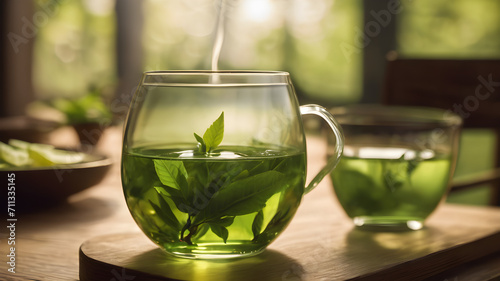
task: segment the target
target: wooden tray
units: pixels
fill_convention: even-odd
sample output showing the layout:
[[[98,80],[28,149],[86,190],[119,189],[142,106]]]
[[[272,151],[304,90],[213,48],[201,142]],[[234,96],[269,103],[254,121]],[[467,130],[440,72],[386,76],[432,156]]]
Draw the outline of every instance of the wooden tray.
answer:
[[[97,237],[89,240],[82,244],[80,250],[80,281],[95,280],[175,280],[369,280],[419,280],[438,274],[444,271],[491,254],[500,251],[500,208],[491,208],[444,205],[428,220],[427,225],[423,230],[408,232],[375,232],[356,230],[335,204],[325,204],[329,198],[316,198],[318,206],[325,207],[320,211],[309,207],[301,208],[290,225],[280,237],[262,254],[249,258],[219,261],[215,260],[194,260],[175,258],[165,253],[151,242],[141,233],[120,234]],[[326,213],[330,215],[321,216],[317,213]]]

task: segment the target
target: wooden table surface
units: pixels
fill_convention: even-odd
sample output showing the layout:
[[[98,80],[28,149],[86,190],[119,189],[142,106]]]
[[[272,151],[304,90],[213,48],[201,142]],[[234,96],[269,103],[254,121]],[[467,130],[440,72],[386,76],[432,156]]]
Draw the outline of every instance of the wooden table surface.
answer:
[[[420,231],[394,233],[386,232],[370,232],[357,230],[343,212],[334,197],[329,179],[325,179],[315,190],[305,196],[293,221],[278,239],[262,254],[255,257],[226,262],[184,260],[166,256],[142,235],[134,236],[139,230],[129,213],[122,192],[119,166],[121,143],[120,127],[107,130],[98,148],[112,157],[115,163],[108,175],[100,184],[73,196],[64,204],[33,213],[19,215],[16,225],[16,274],[7,271],[8,234],[5,225],[0,228],[0,280],[79,280],[79,247],[88,239],[106,239],[104,235],[122,235],[126,238],[134,237],[133,244],[143,250],[143,254],[136,257],[121,256],[122,261],[139,260],[137,264],[144,266],[145,260],[154,260],[149,265],[152,271],[162,270],[162,274],[178,279],[215,280],[315,280],[416,280],[428,278],[432,280],[491,280],[500,276],[500,208],[466,206],[442,204],[426,223],[427,227]],[[309,170],[314,171],[322,164],[323,142],[314,138],[309,141]],[[53,142],[63,144],[74,142],[66,130],[54,134]],[[116,280],[136,280],[120,274],[116,272]]]

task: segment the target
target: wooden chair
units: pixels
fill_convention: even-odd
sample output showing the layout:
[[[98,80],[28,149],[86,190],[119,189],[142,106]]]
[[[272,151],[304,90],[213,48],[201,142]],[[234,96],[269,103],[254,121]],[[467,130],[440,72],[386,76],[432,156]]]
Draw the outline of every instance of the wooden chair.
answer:
[[[461,116],[464,120],[463,128],[485,128],[494,130],[496,134],[496,147],[494,152],[496,168],[479,174],[470,175],[464,180],[455,180],[452,184],[451,192],[475,187],[484,184],[490,184],[492,188],[491,205],[500,205],[500,60],[455,60],[433,59],[409,59],[399,58],[393,52],[388,58],[384,86],[382,102],[389,105],[408,105],[433,107],[451,110]]]

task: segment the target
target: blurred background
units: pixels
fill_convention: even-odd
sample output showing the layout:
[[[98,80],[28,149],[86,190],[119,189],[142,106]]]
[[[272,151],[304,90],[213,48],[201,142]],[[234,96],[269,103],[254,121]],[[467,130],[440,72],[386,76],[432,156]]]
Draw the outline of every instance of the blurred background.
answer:
[[[226,0],[225,37],[219,61],[219,69],[237,69],[282,70],[290,72],[301,103],[317,103],[328,107],[359,103],[380,103],[387,55],[391,50],[406,58],[473,59],[500,59],[500,0],[418,0],[287,0]],[[32,111],[41,102],[60,109],[69,106],[52,101],[76,100],[98,107],[87,98],[95,97],[106,106],[95,113],[95,118],[111,115],[117,125],[122,120],[143,71],[168,70],[209,69],[220,2],[216,0],[25,0],[21,1],[0,1],[2,35],[0,39],[1,78],[0,89],[0,117],[24,115]],[[480,171],[493,166],[495,161],[491,153],[496,141],[494,132],[486,130],[472,130],[464,133],[462,140],[469,149],[462,149],[457,174],[467,171]],[[474,204],[487,204],[489,188],[480,189],[451,196],[448,201]]]

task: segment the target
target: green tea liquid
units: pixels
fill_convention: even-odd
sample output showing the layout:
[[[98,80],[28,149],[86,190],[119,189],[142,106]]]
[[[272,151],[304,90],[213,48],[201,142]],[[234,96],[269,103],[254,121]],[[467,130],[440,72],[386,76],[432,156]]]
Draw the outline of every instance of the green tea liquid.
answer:
[[[389,225],[413,221],[417,223],[416,228],[422,227],[417,224],[423,221],[437,206],[446,193],[450,174],[450,157],[443,156],[434,151],[428,150],[419,151],[403,148],[375,147],[346,147],[344,155],[336,168],[331,174],[334,189],[340,203],[349,217],[353,218],[356,225],[370,224]]]
[[[303,193],[305,177],[305,154],[294,149],[246,147],[228,147],[220,146],[209,156],[197,155],[194,149],[140,148],[124,153],[122,161],[122,179],[126,200],[133,217],[142,230],[150,239],[170,253],[195,258],[199,257],[252,255],[262,251],[287,225],[297,210]]]

